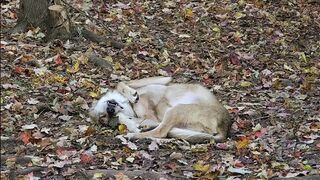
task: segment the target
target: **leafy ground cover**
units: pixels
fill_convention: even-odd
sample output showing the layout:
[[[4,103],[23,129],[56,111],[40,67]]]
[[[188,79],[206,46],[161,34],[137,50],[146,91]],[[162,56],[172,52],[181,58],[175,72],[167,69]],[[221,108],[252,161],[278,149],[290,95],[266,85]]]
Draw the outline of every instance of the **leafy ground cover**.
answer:
[[[263,179],[275,177],[288,177],[307,176],[319,179],[320,152],[320,96],[319,78],[320,62],[320,1],[293,0],[289,1],[236,0],[224,1],[147,1],[83,1],[69,2],[73,7],[88,14],[86,16],[74,10],[69,11],[74,23],[82,24],[99,34],[111,37],[125,44],[125,48],[119,49],[87,41],[81,37],[68,41],[57,40],[46,43],[42,41],[44,34],[36,28],[20,34],[1,34],[1,179],[15,178],[78,179],[104,178],[121,179],[133,178],[142,179],[186,179],[199,178],[203,179],[232,178]],[[173,76],[175,81],[186,83],[191,82],[200,83],[211,89],[228,109],[234,120],[231,138],[225,143],[209,143],[193,145],[180,140],[140,140],[131,142],[114,136],[126,133],[125,127],[110,123],[92,121],[87,114],[93,101],[97,100],[108,88],[113,87],[118,81],[152,76],[156,75]],[[18,1],[1,1],[1,29],[7,29],[15,25]],[[93,53],[98,54],[104,63],[94,63],[87,58]]]

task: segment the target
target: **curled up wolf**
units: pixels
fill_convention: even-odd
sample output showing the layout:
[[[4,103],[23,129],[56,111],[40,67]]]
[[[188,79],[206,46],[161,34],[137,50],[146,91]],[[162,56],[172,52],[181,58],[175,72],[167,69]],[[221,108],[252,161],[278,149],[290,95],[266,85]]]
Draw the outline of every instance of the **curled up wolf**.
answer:
[[[113,116],[118,116],[119,122],[126,125],[129,131],[127,138],[162,138],[167,137],[183,139],[192,142],[199,143],[213,139],[218,142],[225,141],[228,136],[232,122],[229,113],[211,92],[206,88],[197,84],[183,84],[171,83],[172,77],[152,77],[141,79],[118,83],[116,88],[112,90],[108,90],[106,94],[96,103],[90,111],[90,116],[94,118],[98,118],[102,115]],[[143,129],[151,129],[144,132],[140,131]]]

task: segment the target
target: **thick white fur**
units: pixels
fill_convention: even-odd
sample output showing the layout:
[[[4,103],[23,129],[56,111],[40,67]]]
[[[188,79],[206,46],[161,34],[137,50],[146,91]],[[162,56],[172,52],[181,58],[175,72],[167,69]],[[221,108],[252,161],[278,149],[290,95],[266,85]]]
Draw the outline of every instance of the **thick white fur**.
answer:
[[[128,82],[130,83],[127,83],[127,85],[134,89],[143,87],[149,85],[165,85],[171,82],[172,81],[172,77],[151,77],[149,78],[142,79],[136,80],[132,80]]]
[[[192,85],[186,88],[187,84],[173,84],[167,85],[173,79],[170,77],[154,77],[150,78],[130,81],[125,84],[119,83],[118,89],[113,91],[107,92],[98,102],[94,107],[90,114],[92,115],[102,114],[106,112],[107,105],[107,101],[113,99],[119,103],[124,109],[119,112],[118,115],[120,123],[126,124],[126,125],[130,133],[126,137],[135,137],[136,134],[140,132],[139,126],[143,125],[150,126],[157,126],[161,123],[157,121],[137,118],[136,115],[139,117],[139,114],[135,114],[129,102],[135,103],[137,99],[133,96],[136,92],[140,95],[143,94],[147,94],[153,102],[154,104],[158,104],[164,97],[168,102],[169,107],[166,111],[180,104],[199,104],[207,106],[211,106],[219,103],[215,96],[205,88],[199,85]],[[219,139],[220,137],[210,134],[190,129],[178,128],[174,127],[168,132],[168,137],[171,137],[185,139],[191,142],[201,142],[202,140],[215,139]],[[164,113],[158,116],[163,117]]]
[[[134,117],[135,115],[135,114],[127,98],[125,97],[117,91],[113,90],[108,90],[106,94],[102,97],[100,99],[93,107],[94,108],[90,110],[90,116],[94,118],[98,118],[102,115],[104,115],[108,112],[106,112],[107,106],[107,101],[110,100],[114,99],[122,108],[123,106],[123,110],[122,112],[126,115],[130,117]],[[116,113],[120,111],[120,109],[115,109],[118,110]]]

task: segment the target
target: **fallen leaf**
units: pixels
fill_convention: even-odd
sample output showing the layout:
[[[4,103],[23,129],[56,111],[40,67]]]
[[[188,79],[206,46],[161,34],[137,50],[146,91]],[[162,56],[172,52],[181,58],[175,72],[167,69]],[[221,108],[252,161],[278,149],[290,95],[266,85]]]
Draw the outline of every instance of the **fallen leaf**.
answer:
[[[96,133],[96,129],[93,127],[89,126],[85,131],[85,136],[90,136],[95,134]]]
[[[62,168],[66,165],[71,164],[71,161],[69,160],[65,160],[61,161],[56,161],[53,165],[53,166],[58,168]]]
[[[31,130],[38,127],[36,124],[31,124],[29,125],[24,125],[22,126],[22,130]]]
[[[67,67],[67,70],[66,71],[71,74],[77,73],[80,69],[80,62],[78,61],[71,67]]]
[[[22,110],[23,108],[23,107],[22,103],[21,103],[17,101],[17,103],[16,101],[13,105],[12,103],[11,109],[14,111],[18,112]]]
[[[253,172],[244,168],[234,168],[230,166],[227,170],[232,173],[242,174],[242,175],[246,174],[250,174]]]
[[[133,143],[125,139],[123,135],[119,135],[115,137],[119,139],[122,141],[122,144],[127,145],[128,148],[132,150],[137,150],[138,149],[136,145]]]
[[[27,100],[28,104],[33,105],[40,103],[39,102],[39,101],[33,98],[31,98]]]
[[[126,158],[126,162],[127,161],[131,163],[133,163],[135,159],[134,157],[130,157]]]
[[[148,148],[150,151],[154,151],[159,149],[159,147],[156,141],[152,141],[150,145],[149,144]]]
[[[236,12],[234,16],[236,19],[239,19],[246,16],[246,14],[240,12]]]
[[[182,153],[178,153],[174,152],[170,154],[170,158],[173,159],[180,159],[184,156],[183,155]]]
[[[252,86],[252,83],[248,81],[241,81],[240,84],[241,87],[248,87]]]
[[[193,165],[193,169],[197,171],[199,171],[205,173],[209,171],[210,167],[210,166],[209,164],[205,164],[204,161],[200,160],[201,161],[197,161],[197,163]]]
[[[92,155],[90,154],[92,153],[90,153],[85,152],[81,154],[80,157],[80,162],[84,164],[88,164],[92,163],[93,159]]]
[[[59,54],[56,56],[54,61],[56,65],[60,65],[64,63],[63,62],[60,54]]]
[[[122,134],[126,134],[128,132],[127,127],[125,124],[120,124],[118,127],[119,133]]]
[[[193,10],[191,8],[187,8],[186,10],[185,8],[185,17],[188,18],[192,18],[193,16]]]
[[[120,172],[114,175],[114,176],[116,180],[130,180],[130,178],[124,174]]]
[[[73,116],[63,115],[61,116],[58,117],[58,118],[65,121],[69,121]]]
[[[94,98],[99,96],[99,93],[91,91],[89,94],[89,96]]]
[[[237,141],[236,146],[237,150],[240,150],[248,147],[249,143],[249,139],[245,137],[241,139],[242,140]]]
[[[311,166],[307,164],[308,165],[304,165],[303,168],[305,170],[309,171],[313,170],[312,166]]]
[[[26,133],[25,131],[21,133],[20,136],[20,137],[24,144],[28,144],[30,141],[30,140],[32,137],[31,133],[27,132]]]
[[[94,172],[93,179],[94,180],[103,179],[105,176],[105,174],[100,172],[96,172],[95,174]]]

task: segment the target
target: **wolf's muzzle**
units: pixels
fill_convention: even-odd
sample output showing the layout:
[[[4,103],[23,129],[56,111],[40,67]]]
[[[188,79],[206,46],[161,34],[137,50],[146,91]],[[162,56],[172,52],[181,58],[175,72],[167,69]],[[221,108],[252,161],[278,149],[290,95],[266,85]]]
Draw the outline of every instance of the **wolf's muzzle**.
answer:
[[[107,109],[106,109],[109,116],[113,116],[115,112],[115,108],[119,105],[118,104],[115,100],[110,100],[108,101],[107,102]]]

